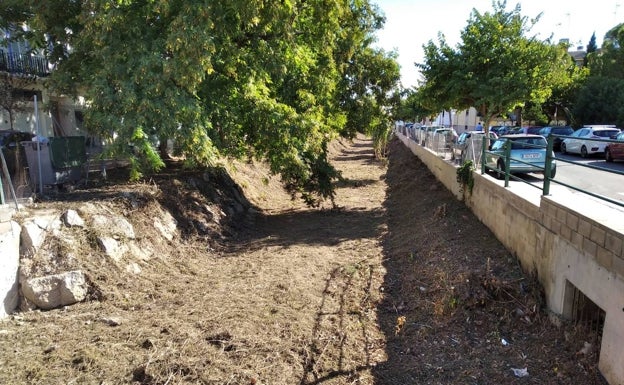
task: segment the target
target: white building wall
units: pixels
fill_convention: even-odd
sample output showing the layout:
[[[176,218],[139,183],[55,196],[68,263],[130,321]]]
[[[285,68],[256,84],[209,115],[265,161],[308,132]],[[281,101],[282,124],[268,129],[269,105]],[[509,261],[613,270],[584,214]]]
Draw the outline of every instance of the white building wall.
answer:
[[[484,127],[499,125],[512,125],[512,121],[499,118],[495,118],[488,122],[484,122],[482,118],[478,116],[478,111],[473,107],[471,107],[467,110],[460,110],[462,111],[454,110],[452,112],[452,126],[459,134],[465,131],[473,131],[480,121]],[[441,119],[441,113],[435,120]],[[449,115],[447,111],[445,115]],[[448,123],[444,124],[448,126]]]
[[[59,133],[63,136],[86,135],[76,117],[76,111],[82,111],[83,107],[80,102],[76,102],[70,98],[62,96],[60,97],[51,95],[43,86],[42,84],[38,84],[35,89],[41,92],[41,98],[37,100],[38,115],[35,111],[35,104],[34,99],[26,103],[26,111],[16,113],[14,118],[13,129],[21,131],[34,133],[46,137],[58,136]],[[11,129],[11,125],[8,112],[0,108],[0,130],[6,130]],[[61,132],[55,133],[54,126],[55,119]],[[58,112],[54,113],[55,108]]]

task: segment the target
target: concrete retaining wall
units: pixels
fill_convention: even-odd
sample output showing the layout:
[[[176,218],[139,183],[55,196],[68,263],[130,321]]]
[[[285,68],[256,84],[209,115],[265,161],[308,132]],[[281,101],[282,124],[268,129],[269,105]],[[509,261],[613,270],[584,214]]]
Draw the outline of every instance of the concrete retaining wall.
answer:
[[[610,384],[624,384],[624,218],[624,211],[579,193],[572,193],[561,186],[551,185],[551,196],[542,196],[540,189],[520,183],[514,183],[513,188],[505,188],[502,182],[477,171],[473,173],[475,181],[473,191],[462,194],[456,178],[457,167],[398,133],[397,135],[404,143],[458,199],[463,199],[473,212],[518,259],[527,273],[535,273],[544,288],[549,309],[568,318],[572,317],[572,304],[575,288],[580,291],[606,313],[602,337],[599,368]]]
[[[19,298],[17,283],[17,277],[19,265],[19,249],[21,228],[17,222],[11,221],[0,222],[0,319],[5,317],[12,312],[17,307]]]

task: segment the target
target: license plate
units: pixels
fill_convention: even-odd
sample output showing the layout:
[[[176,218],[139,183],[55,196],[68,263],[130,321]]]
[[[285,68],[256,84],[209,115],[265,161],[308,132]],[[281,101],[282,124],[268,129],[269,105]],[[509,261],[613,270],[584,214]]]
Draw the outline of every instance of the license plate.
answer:
[[[541,157],[541,154],[537,153],[530,153],[526,154],[523,154],[522,158],[525,159],[536,159]]]

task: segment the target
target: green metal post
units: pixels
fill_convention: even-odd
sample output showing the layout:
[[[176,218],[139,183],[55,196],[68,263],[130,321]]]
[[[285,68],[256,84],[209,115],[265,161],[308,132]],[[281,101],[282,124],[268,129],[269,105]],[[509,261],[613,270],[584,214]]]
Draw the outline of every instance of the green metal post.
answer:
[[[4,192],[4,188],[2,182],[2,176],[0,176],[0,204],[4,205],[5,201]]]
[[[485,162],[486,158],[486,140],[484,139],[482,143],[481,162],[481,173],[482,175],[485,174],[486,170]]]
[[[511,145],[511,141],[507,140],[505,144],[505,151],[504,149],[505,156],[505,180],[504,187],[509,187],[510,171]]]
[[[547,141],[546,157],[544,174],[543,191],[542,195],[549,195],[550,184],[551,178],[551,170],[553,160],[552,158],[554,139],[553,135],[549,134]]]

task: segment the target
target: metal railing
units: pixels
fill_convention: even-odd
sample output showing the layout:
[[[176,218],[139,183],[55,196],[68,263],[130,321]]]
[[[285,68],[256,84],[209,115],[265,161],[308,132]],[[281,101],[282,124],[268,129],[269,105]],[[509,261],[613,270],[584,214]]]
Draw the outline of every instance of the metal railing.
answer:
[[[552,170],[552,154],[553,145],[552,140],[548,142],[548,146],[537,145],[539,144],[522,143],[522,146],[546,150],[546,160],[544,166],[538,166],[533,163],[530,163],[518,158],[511,157],[512,141],[508,140],[504,143],[502,156],[505,169],[501,170],[497,167],[492,167],[487,164],[487,155],[491,155],[494,157],[500,157],[501,153],[489,151],[486,147],[486,141],[484,140],[482,144],[481,161],[481,174],[485,174],[488,169],[499,173],[504,173],[504,187],[508,187],[510,180],[520,181],[543,191],[543,195],[548,195],[548,181],[552,180],[551,174]],[[512,161],[530,166],[539,170],[544,174],[544,184],[542,187],[535,185],[528,181],[515,175],[510,172]],[[550,155],[551,160],[549,163],[548,159]]]
[[[435,127],[432,129],[417,130],[410,138],[417,143],[429,149],[441,157],[446,158],[451,156],[452,146],[452,139],[453,135],[449,132],[436,132],[435,130],[443,127]]]
[[[511,142],[509,141],[505,144],[503,157],[504,157],[505,170],[500,170],[497,168],[488,166],[486,160],[486,155],[491,154],[499,157],[500,153],[493,153],[486,149],[485,142],[483,142],[481,160],[481,174],[485,174],[487,170],[505,173],[504,186],[508,188],[510,180],[520,181],[539,189],[542,190],[542,195],[550,195],[550,185],[554,183],[608,202],[619,206],[624,207],[624,202],[616,200],[570,184],[556,180],[551,175],[552,165],[554,161],[558,161],[596,170],[603,171],[620,175],[624,175],[624,172],[603,167],[596,166],[570,160],[555,156],[553,150],[554,137],[563,139],[575,137],[568,136],[552,135],[547,136],[546,157],[544,167],[537,167],[542,170],[544,175],[543,182],[541,186],[533,184],[533,183],[510,173],[510,165],[511,161],[528,164],[522,160],[511,157]],[[591,139],[591,141],[613,143],[615,140],[605,139]],[[533,147],[545,147],[533,145]]]
[[[552,183],[554,183],[616,205],[624,208],[624,201],[619,201],[555,179],[551,174],[552,166],[552,162],[557,161],[572,164],[587,168],[611,173],[620,175],[624,175],[624,172],[602,167],[590,165],[570,160],[555,156],[553,150],[554,139],[559,138],[563,139],[568,138],[575,138],[570,136],[554,135],[552,134],[547,137],[546,156],[544,167],[538,167],[545,174],[541,185],[522,178],[512,174],[509,167],[512,159],[515,162],[526,163],[525,161],[511,157],[511,145],[509,144],[503,156],[505,157],[505,170],[501,170],[488,166],[485,158],[487,153],[492,153],[486,147],[486,141],[482,142],[480,155],[475,157],[477,161],[481,163],[480,165],[475,162],[477,169],[481,171],[481,174],[485,174],[487,170],[499,171],[505,175],[505,181],[504,186],[509,188],[509,181],[511,180],[523,182],[533,187],[542,191],[542,195],[550,195],[550,188]],[[439,155],[445,157],[446,151],[452,151],[452,146],[447,146],[442,150],[437,146],[431,146],[436,140],[427,140],[421,141],[422,136],[417,127],[416,129],[400,131],[411,140],[429,149]],[[615,140],[602,139],[591,139],[591,141],[615,143]],[[544,146],[538,145],[531,145],[534,147],[544,148]]]
[[[46,58],[42,56],[26,54],[20,54],[10,53],[6,51],[0,50],[0,71],[2,71],[16,74],[33,75],[42,77],[50,75],[51,71],[50,72],[49,64]]]
[[[624,207],[624,202],[613,199],[575,186],[549,178],[544,178],[544,195],[549,195],[549,187],[551,182],[564,186],[573,190],[578,191],[602,200]],[[552,156],[547,156],[546,164],[550,164],[554,160],[576,165],[587,168],[616,174],[620,175],[624,175],[624,172],[603,167],[595,166],[578,162],[572,161],[558,157]],[[616,141],[609,139],[596,139],[592,138],[591,142],[602,142],[613,143]],[[547,139],[549,144],[549,147],[552,148],[553,140],[555,136],[551,134]],[[571,136],[557,136],[563,140],[567,138],[576,138]]]

